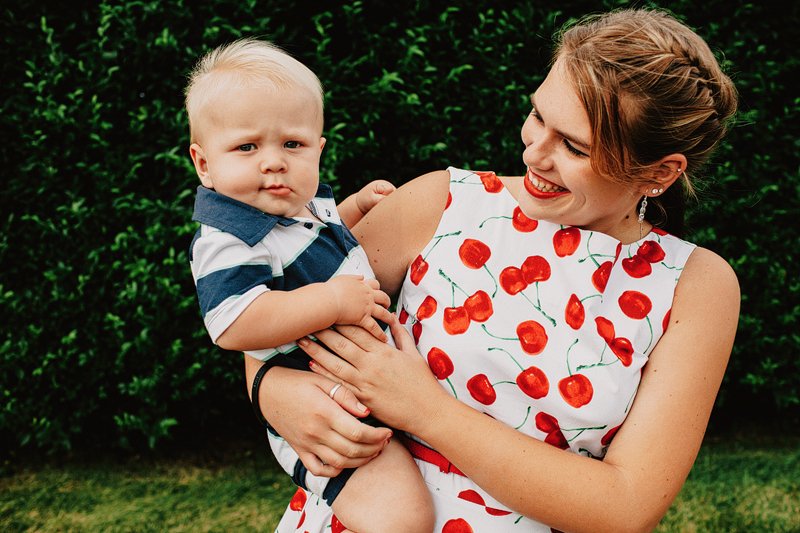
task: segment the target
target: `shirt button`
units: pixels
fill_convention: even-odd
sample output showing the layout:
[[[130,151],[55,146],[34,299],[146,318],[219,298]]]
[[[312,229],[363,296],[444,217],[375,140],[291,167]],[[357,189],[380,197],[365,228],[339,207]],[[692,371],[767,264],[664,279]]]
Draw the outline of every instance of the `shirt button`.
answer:
[[[304,225],[304,227],[308,229],[312,229],[313,227],[313,223],[311,222],[305,222]]]

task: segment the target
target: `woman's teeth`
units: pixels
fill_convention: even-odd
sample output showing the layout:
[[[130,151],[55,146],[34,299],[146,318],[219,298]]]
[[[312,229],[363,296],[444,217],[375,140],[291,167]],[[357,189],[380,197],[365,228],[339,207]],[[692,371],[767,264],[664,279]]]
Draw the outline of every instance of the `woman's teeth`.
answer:
[[[547,183],[543,182],[534,176],[530,176],[530,180],[534,187],[543,192],[560,192],[568,190],[566,189],[548,182]]]

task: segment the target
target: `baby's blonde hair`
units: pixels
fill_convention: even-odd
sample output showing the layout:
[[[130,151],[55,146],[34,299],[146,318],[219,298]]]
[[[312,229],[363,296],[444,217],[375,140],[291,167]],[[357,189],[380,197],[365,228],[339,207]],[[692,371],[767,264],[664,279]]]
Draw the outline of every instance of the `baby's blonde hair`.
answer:
[[[246,86],[256,86],[279,90],[283,89],[306,90],[318,106],[321,121],[323,112],[323,90],[320,80],[310,69],[277,46],[269,42],[253,38],[242,38],[231,43],[218,47],[202,57],[191,71],[185,91],[185,106],[188,116],[192,141],[195,142],[197,119],[207,104],[230,88]]]

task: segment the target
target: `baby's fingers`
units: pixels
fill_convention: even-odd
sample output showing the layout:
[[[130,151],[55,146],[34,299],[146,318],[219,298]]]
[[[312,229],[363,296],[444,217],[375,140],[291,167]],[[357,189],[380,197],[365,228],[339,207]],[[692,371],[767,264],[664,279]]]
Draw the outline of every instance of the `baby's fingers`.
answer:
[[[358,325],[365,329],[376,338],[383,342],[387,342],[388,338],[386,334],[380,326],[375,319],[371,317],[365,317]],[[373,311],[373,315],[378,314],[378,309],[382,309],[386,311],[383,307],[379,306],[375,306],[375,310]]]

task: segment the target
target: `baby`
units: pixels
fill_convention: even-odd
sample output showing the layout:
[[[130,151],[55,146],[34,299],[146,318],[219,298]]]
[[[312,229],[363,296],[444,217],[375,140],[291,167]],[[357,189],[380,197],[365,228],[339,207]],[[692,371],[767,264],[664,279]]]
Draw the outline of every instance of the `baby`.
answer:
[[[241,351],[268,364],[308,370],[308,358],[293,341],[335,324],[361,325],[382,341],[387,338],[378,321],[389,320],[389,297],[380,290],[362,248],[348,229],[395,187],[382,180],[372,182],[336,206],[330,186],[319,183],[319,162],[323,146],[323,92],[318,78],[307,67],[270,43],[253,39],[243,39],[214,50],[198,61],[185,91],[191,133],[190,155],[202,185],[198,187],[193,219],[201,224],[191,245],[190,260],[204,322],[213,341],[224,349]],[[417,467],[402,444],[394,438],[375,459],[356,469],[346,469],[334,479],[310,474],[292,448],[269,426],[268,439],[277,460],[298,486],[306,488],[330,504],[340,522],[350,530],[360,532],[431,532],[434,523],[431,500]],[[337,385],[330,394],[336,400]]]

